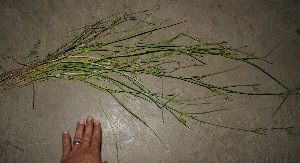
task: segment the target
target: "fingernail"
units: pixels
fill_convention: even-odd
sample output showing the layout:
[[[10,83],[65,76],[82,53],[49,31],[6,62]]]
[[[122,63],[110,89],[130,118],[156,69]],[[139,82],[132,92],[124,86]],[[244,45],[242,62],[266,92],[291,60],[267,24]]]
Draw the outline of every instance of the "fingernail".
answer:
[[[63,134],[68,134],[68,132],[69,131],[65,130],[64,129]]]
[[[95,120],[95,125],[99,125],[100,123],[101,122],[97,120],[96,122]]]
[[[80,119],[79,122],[80,124],[84,124],[85,123],[84,119]]]
[[[94,118],[92,116],[88,116],[87,119],[87,121],[90,121]]]

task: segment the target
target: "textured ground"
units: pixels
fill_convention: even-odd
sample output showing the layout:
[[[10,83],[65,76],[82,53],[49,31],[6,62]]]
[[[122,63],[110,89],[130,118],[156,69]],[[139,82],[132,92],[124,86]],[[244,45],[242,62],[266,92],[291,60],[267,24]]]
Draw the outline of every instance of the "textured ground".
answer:
[[[122,146],[120,157],[121,162],[268,162],[297,162],[300,158],[300,111],[300,96],[294,96],[288,99],[283,108],[275,117],[271,118],[272,113],[280,103],[277,98],[265,97],[243,97],[229,103],[223,101],[218,103],[217,108],[228,108],[228,112],[205,117],[207,120],[233,126],[241,126],[250,127],[262,125],[270,127],[278,125],[295,127],[293,135],[287,135],[283,132],[270,132],[266,136],[213,127],[194,122],[190,122],[192,130],[186,128],[169,115],[166,115],[166,121],[163,125],[159,110],[152,104],[146,103],[141,100],[132,101],[132,107],[138,111],[161,137],[168,149],[145,127],[122,109],[114,100],[101,93],[102,105],[110,114]],[[173,0],[164,4],[156,16],[158,18],[182,19],[186,17],[190,17],[189,21],[183,25],[158,36],[162,38],[179,31],[186,31],[205,40],[217,41],[226,40],[232,45],[238,47],[247,45],[250,50],[262,55],[266,54],[281,42],[268,58],[274,64],[263,66],[280,80],[290,86],[297,84],[300,80],[300,36],[297,31],[300,27],[300,2],[296,0],[233,0],[229,1],[219,0]],[[103,128],[103,150],[102,157],[109,162],[116,162],[115,143],[112,132],[100,109],[98,104],[84,86],[79,83],[56,80],[35,84],[35,110],[32,109],[32,86],[10,92],[0,93],[0,162],[59,162],[62,153],[61,144],[61,132],[66,129],[73,133],[78,119],[92,115],[96,119],[102,120]],[[13,60],[3,59],[4,55],[8,55],[20,60],[26,51],[30,50],[38,40],[45,40],[74,28],[83,26],[87,22],[122,11],[133,12],[157,7],[161,1],[149,0],[85,0],[80,1],[70,0],[66,1],[52,0],[28,0],[24,1],[2,0],[0,4],[0,73],[19,67]],[[260,74],[248,70],[242,80],[247,81],[247,76],[260,80]],[[145,78],[150,87],[158,86],[151,78]],[[192,89],[186,88],[185,92],[192,97],[195,93]],[[275,87],[273,83],[266,80],[266,84],[270,88]],[[235,76],[224,76],[224,81]],[[174,86],[170,85],[165,89],[174,89],[176,82]],[[39,57],[47,55],[40,53]]]

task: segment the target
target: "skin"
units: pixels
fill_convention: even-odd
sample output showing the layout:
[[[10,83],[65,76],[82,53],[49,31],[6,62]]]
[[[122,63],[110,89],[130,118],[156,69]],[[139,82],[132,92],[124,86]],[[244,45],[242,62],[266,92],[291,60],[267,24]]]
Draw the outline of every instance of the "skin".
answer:
[[[73,147],[72,145],[70,135],[68,131],[66,130],[63,131],[62,138],[63,153],[61,161],[61,163],[100,163],[101,158],[100,153],[101,155],[101,148],[102,134],[101,125],[100,121],[94,121],[93,117],[89,116],[86,120],[86,122],[84,119],[80,119],[77,124],[74,140],[74,142],[77,141],[82,142],[79,144],[73,144]],[[105,160],[103,163],[107,163]]]

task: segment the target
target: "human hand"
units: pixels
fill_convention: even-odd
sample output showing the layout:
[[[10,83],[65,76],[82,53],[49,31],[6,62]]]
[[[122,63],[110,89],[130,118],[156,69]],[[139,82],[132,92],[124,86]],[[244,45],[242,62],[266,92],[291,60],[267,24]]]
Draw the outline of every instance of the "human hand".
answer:
[[[64,129],[62,136],[63,154],[62,156],[61,163],[100,163],[101,158],[100,153],[101,155],[101,149],[100,149],[102,138],[102,134],[101,125],[100,121],[94,121],[93,117],[89,116],[86,121],[86,125],[84,119],[80,119],[77,124],[75,135],[73,143],[73,147],[72,147],[70,135],[68,131]],[[102,163],[107,163],[106,161]]]

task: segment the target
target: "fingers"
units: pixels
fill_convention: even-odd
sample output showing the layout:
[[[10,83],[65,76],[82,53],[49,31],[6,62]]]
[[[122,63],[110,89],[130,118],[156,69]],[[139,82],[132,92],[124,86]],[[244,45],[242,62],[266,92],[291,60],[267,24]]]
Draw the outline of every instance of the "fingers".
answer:
[[[93,133],[94,124],[94,120],[93,117],[89,116],[88,117],[86,121],[86,124],[84,133],[83,137],[83,141],[82,145],[90,146]]]
[[[74,144],[74,148],[79,147],[77,146],[81,146],[80,145],[83,140],[83,135],[85,124],[85,123],[84,119],[80,119],[77,124],[76,130],[74,138],[74,142],[80,142],[79,144],[75,143]]]
[[[97,120],[95,123],[93,117],[89,116],[86,121],[86,123],[84,119],[80,119],[77,124],[76,130],[74,138],[73,148],[72,150],[72,145],[70,135],[68,131],[67,130],[63,131],[62,137],[63,153],[61,161],[64,162],[74,155],[79,152],[85,151],[85,150],[89,151],[92,156],[96,157],[101,160],[100,155],[102,136],[101,122]],[[74,143],[77,142],[79,143]]]
[[[71,143],[71,139],[68,131],[66,130],[64,130],[62,135],[62,139],[63,153],[62,160],[65,160],[68,156],[71,151],[72,146]]]
[[[98,121],[95,121],[94,126],[92,139],[91,146],[94,149],[98,149],[98,151],[100,150],[100,146],[102,139],[102,132],[101,125],[100,121],[96,120]]]

